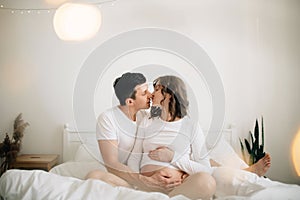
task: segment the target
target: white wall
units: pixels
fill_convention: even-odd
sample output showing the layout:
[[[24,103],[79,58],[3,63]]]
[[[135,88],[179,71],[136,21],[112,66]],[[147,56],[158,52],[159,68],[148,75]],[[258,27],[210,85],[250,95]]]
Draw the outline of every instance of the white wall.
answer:
[[[27,129],[23,144],[22,153],[62,153],[62,140],[61,135],[63,123],[73,121],[72,98],[75,81],[81,67],[94,49],[111,37],[122,32],[144,27],[159,27],[177,31],[191,38],[204,48],[215,64],[223,81],[226,98],[226,123],[235,123],[241,137],[245,137],[253,128],[255,119],[263,115],[265,122],[265,136],[266,150],[272,155],[272,166],[267,175],[272,179],[292,183],[300,183],[300,179],[296,174],[291,161],[290,148],[294,137],[300,127],[300,81],[298,77],[300,73],[299,39],[300,31],[300,2],[279,0],[275,1],[261,1],[257,0],[241,1],[236,0],[218,1],[205,1],[191,0],[185,3],[178,0],[119,0],[113,6],[109,4],[102,6],[103,24],[97,36],[86,42],[66,42],[59,40],[55,34],[52,24],[54,12],[37,14],[33,13],[29,14],[11,13],[5,10],[0,10],[0,114],[0,133],[12,132],[12,122],[19,112],[23,112],[23,118],[32,125]],[[18,6],[18,1],[9,1],[14,6]],[[33,0],[31,7],[38,5]],[[0,1],[5,5],[6,1]]]

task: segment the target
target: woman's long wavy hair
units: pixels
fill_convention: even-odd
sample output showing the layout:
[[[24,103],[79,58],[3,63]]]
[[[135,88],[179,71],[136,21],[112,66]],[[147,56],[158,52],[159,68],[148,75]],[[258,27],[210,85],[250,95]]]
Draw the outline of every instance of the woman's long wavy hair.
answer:
[[[153,84],[154,88],[157,84],[162,86],[162,90],[161,91],[164,97],[165,97],[167,93],[171,95],[170,101],[168,107],[171,116],[171,120],[169,121],[174,121],[176,117],[182,118],[188,114],[188,110],[189,102],[187,96],[186,87],[183,81],[178,77],[169,75],[170,76],[163,76],[158,78],[154,80]],[[161,103],[163,102],[165,98],[161,101]]]

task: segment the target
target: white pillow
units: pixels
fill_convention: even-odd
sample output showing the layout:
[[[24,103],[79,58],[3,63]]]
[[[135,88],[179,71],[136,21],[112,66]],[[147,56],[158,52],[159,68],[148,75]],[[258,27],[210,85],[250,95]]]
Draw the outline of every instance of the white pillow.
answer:
[[[74,161],[79,162],[87,162],[98,161],[102,163],[103,160],[99,150],[98,146],[91,145],[85,144],[81,144],[77,150],[74,157]]]
[[[91,171],[97,169],[104,171],[106,171],[106,168],[100,163],[96,161],[90,162],[78,162],[68,161],[70,162],[63,163],[59,165],[56,166],[50,170],[50,173],[58,174],[58,175],[77,178],[84,180],[87,174]]]
[[[103,163],[103,160],[99,149],[95,139],[90,141],[86,140],[85,139],[85,143],[80,145],[77,150],[74,157],[74,160],[69,162],[63,163],[51,169],[50,172],[64,176],[73,177],[81,179],[85,179],[86,175],[91,171],[97,169],[99,169],[103,171],[107,171]]]
[[[103,163],[103,161],[98,144],[98,142],[95,137],[84,137],[86,138],[82,139],[82,143],[77,150],[74,157],[74,161],[79,161],[77,162],[84,161],[94,161],[96,160],[100,162],[101,163]]]
[[[225,167],[231,167],[237,169],[244,169],[248,167],[249,167],[239,156],[234,150],[230,144],[223,138],[225,137],[221,137],[216,146],[211,149],[210,154],[210,158],[214,160],[220,164]]]

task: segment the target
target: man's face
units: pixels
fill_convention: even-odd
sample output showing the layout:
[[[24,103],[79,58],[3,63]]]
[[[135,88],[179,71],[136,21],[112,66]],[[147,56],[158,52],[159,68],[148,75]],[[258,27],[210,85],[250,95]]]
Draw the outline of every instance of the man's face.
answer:
[[[148,109],[150,107],[151,99],[151,94],[148,90],[148,85],[147,83],[143,83],[145,84],[137,85],[135,88],[136,93],[135,96],[134,102],[134,106],[136,110],[144,109]]]

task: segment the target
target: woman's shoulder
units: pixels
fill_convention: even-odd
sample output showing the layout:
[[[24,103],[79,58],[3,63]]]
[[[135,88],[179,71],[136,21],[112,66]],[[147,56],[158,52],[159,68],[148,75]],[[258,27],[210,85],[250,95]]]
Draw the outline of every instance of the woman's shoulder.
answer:
[[[190,118],[192,117],[186,116],[183,119],[183,123],[182,125],[187,132],[194,133],[194,134],[200,132],[202,132],[202,130],[199,120],[195,119]]]
[[[182,123],[189,127],[193,127],[198,125],[198,120],[194,119],[193,119],[189,116],[185,116],[182,121]]]

